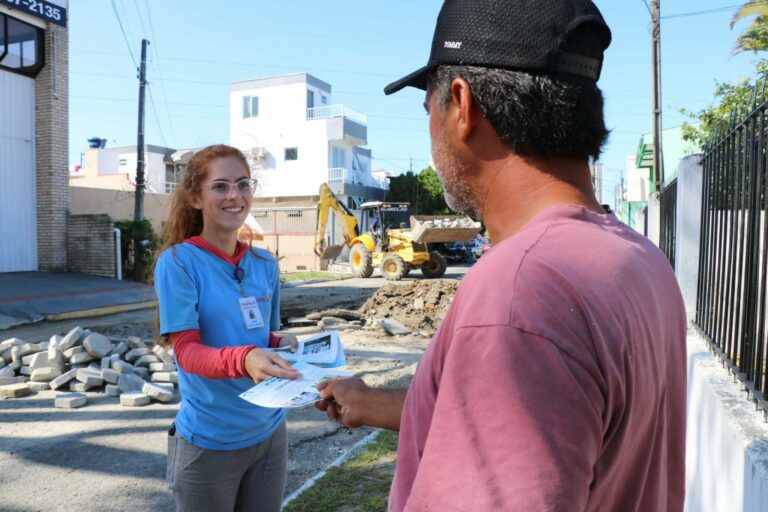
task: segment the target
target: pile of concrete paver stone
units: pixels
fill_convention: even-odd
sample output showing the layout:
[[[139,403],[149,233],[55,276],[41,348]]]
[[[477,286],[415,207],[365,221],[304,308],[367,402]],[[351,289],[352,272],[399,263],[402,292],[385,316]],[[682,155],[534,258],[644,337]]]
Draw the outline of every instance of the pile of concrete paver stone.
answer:
[[[112,338],[77,326],[64,336],[53,335],[48,342],[28,343],[15,337],[0,342],[0,398],[19,398],[37,391],[54,390],[62,392],[55,396],[54,406],[62,408],[76,408],[85,405],[87,401],[86,391],[101,391],[107,395],[118,397],[122,406],[140,406],[149,404],[153,400],[166,403],[174,400],[178,375],[171,350],[166,350],[158,345],[150,346],[138,337]]]

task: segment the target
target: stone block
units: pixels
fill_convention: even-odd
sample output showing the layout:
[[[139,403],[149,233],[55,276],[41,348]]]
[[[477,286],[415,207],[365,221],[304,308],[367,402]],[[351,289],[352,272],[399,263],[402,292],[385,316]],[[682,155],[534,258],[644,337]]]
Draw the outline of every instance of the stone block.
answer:
[[[35,369],[31,374],[30,380],[34,382],[49,382],[62,375],[61,371],[54,368],[49,367],[43,368]]]
[[[21,366],[19,370],[19,373],[20,375],[31,376],[32,372],[32,369],[28,366]]]
[[[94,360],[95,358],[93,355],[87,352],[81,352],[73,355],[70,359],[70,363],[74,364],[78,364],[87,363]]]
[[[147,355],[151,353],[150,349],[146,348],[137,348],[131,350],[125,354],[123,358],[128,362],[132,363],[136,360],[142,356]]]
[[[134,367],[133,372],[135,374],[139,376],[144,379],[150,378],[149,377],[150,373],[148,369],[145,367]]]
[[[113,384],[107,384],[105,387],[105,394],[108,396],[118,396],[121,394],[120,390],[118,386]]]
[[[139,349],[146,348],[146,344],[139,337],[133,336],[128,336],[125,341],[128,346],[132,349]]]
[[[112,356],[116,355],[121,356],[126,353],[129,349],[128,345],[124,342],[119,342],[114,348],[112,351]]]
[[[172,372],[178,370],[174,364],[170,364],[163,362],[158,362],[156,363],[151,363],[149,366],[149,372]]]
[[[63,393],[55,396],[54,406],[57,408],[69,408],[69,409],[82,407],[86,404],[87,400],[87,396],[81,393]]]
[[[62,352],[58,349],[56,345],[53,345],[48,347],[47,354],[47,359],[49,367],[57,368],[63,371],[65,363],[65,358]]]
[[[134,366],[144,366],[148,367],[152,363],[160,362],[159,358],[152,354],[148,354],[140,357],[133,362]]]
[[[13,346],[26,344],[23,340],[13,337],[0,342],[0,352],[4,352],[11,349]]]
[[[165,382],[178,383],[178,376],[177,372],[157,372],[152,374],[151,379],[152,382]]]
[[[74,379],[75,379],[78,369],[72,369],[62,374],[58,377],[49,382],[51,389],[56,389],[60,387]]]
[[[111,369],[102,369],[101,372],[101,378],[106,382],[110,384],[117,384],[119,380],[120,373],[115,370]]]
[[[63,336],[59,335],[53,335],[49,340],[49,349],[52,347],[58,347],[61,342],[64,338]]]
[[[88,364],[88,368],[95,371],[95,372],[100,374],[101,369],[101,362],[99,361],[93,361]]]
[[[110,369],[111,367],[111,361],[110,357],[103,357],[101,360],[100,369],[104,370],[105,369]]]
[[[146,382],[142,388],[142,392],[147,395],[151,398],[161,402],[169,402],[173,400],[174,396],[174,392],[167,389],[154,383]]]
[[[122,374],[129,374],[133,372],[133,365],[124,361],[118,360],[116,361],[112,361],[112,368],[116,371]]]
[[[62,351],[62,353],[67,360],[69,360],[76,354],[85,352],[85,349],[81,346],[76,346]],[[60,347],[57,348],[61,351]]]
[[[0,386],[10,385],[15,384],[24,383],[26,382],[26,378],[22,376],[8,376],[6,377],[0,377]]]
[[[31,366],[32,361],[41,353],[39,352],[35,352],[30,354],[29,354],[21,358],[22,365],[27,366]]]
[[[81,369],[77,370],[76,378],[79,382],[83,383],[92,387],[98,387],[103,385],[103,380],[101,376],[101,370],[97,371],[89,368]]]
[[[45,391],[50,389],[50,386],[48,382],[29,382],[30,390],[36,392]]]
[[[30,343],[25,343],[27,344],[14,346],[11,350],[12,361],[15,362],[19,361],[23,363],[23,357],[38,352],[36,346]]]
[[[69,385],[70,391],[76,392],[83,393],[94,387],[87,384],[77,381],[71,381]]]
[[[101,358],[108,354],[113,348],[111,341],[105,336],[98,333],[92,333],[83,339],[83,345],[85,350],[96,358]]]
[[[6,366],[7,364],[4,359],[0,358],[0,369]]]
[[[2,368],[0,368],[0,377],[14,377],[16,374],[15,370],[10,366],[6,366]]]
[[[47,350],[49,346],[49,342],[48,341],[44,341],[32,345],[36,347],[37,351],[42,352],[47,351]]]
[[[120,396],[120,401],[121,405],[134,407],[135,406],[142,406],[150,404],[150,397],[142,392],[140,391],[129,391],[127,392],[123,392]]]
[[[12,361],[5,367],[10,369],[15,372],[18,372],[22,366],[22,365],[21,361]]]
[[[170,364],[174,363],[173,357],[172,353],[169,352],[159,345],[154,345],[151,350],[156,357],[162,362]]]
[[[32,392],[28,384],[24,383],[18,383],[4,386],[0,386],[0,397],[7,398],[17,398],[25,396]]]
[[[32,355],[32,358],[28,364],[33,371],[40,368],[52,367],[51,366],[48,360],[48,352],[44,351]]]
[[[118,385],[120,389],[123,393],[130,391],[140,391],[146,381],[140,377],[136,375],[132,374],[121,374],[118,380]]]
[[[79,325],[68,332],[58,344],[58,348],[63,352],[65,352],[69,349],[75,346],[81,339],[84,333],[83,329]]]
[[[114,353],[109,356],[109,357],[112,363],[116,362],[114,361],[118,361],[122,360],[120,354],[116,354]]]

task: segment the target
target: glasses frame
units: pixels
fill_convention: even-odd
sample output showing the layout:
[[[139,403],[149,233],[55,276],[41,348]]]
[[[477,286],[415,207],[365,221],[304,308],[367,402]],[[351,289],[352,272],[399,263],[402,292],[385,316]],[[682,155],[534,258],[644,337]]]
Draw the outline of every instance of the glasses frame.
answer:
[[[205,185],[212,196],[223,199],[229,197],[232,193],[233,187],[237,196],[246,197],[253,197],[256,193],[258,185],[258,180],[251,178],[244,178],[234,182],[220,180],[209,182]],[[220,185],[226,185],[227,187],[226,192],[214,190],[215,187]],[[240,189],[240,184],[246,182],[250,185],[247,189]]]

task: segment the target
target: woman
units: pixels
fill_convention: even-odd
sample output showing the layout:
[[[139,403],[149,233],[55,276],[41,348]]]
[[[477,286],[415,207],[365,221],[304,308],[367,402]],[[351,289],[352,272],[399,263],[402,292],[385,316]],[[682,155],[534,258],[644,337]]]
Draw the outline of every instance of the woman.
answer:
[[[275,259],[266,252],[237,242],[237,234],[250,210],[255,184],[244,156],[236,148],[216,144],[200,150],[188,163],[183,181],[174,192],[169,217],[164,230],[164,245],[158,252],[154,272],[154,283],[159,305],[161,344],[172,344],[179,369],[179,386],[182,399],[180,409],[168,438],[167,478],[179,511],[279,510],[285,486],[287,451],[284,410],[257,407],[237,397],[240,393],[270,376],[296,378],[300,376],[285,360],[265,348],[296,344],[295,336],[277,338],[272,332],[279,329],[279,270]]]

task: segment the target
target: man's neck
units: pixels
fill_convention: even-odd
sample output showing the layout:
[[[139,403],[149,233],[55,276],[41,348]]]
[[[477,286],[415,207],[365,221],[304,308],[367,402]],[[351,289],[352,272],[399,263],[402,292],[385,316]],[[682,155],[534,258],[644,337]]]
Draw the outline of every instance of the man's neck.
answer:
[[[480,198],[483,209],[483,221],[488,229],[492,242],[496,244],[514,235],[543,210],[556,205],[578,205],[599,213],[605,213],[594,195],[589,170],[587,163],[569,160],[544,160],[527,158],[511,155],[502,161],[493,162],[482,174],[484,183],[482,188],[485,192],[485,198]]]

